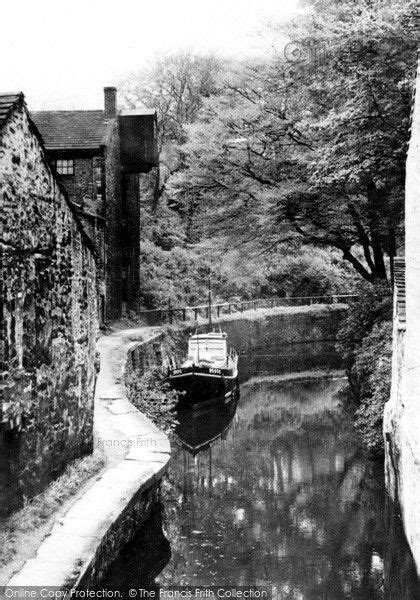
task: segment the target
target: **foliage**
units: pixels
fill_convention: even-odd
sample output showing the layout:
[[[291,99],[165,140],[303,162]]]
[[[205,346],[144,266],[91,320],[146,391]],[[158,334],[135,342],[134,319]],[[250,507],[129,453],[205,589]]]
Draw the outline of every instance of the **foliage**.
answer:
[[[277,261],[271,261],[272,265],[267,276],[267,288],[270,294],[293,296],[308,296],[342,294],[350,294],[354,292],[355,284],[354,278],[349,268],[345,267],[337,254],[313,247],[311,248],[302,248],[295,254],[288,254],[279,257]]]
[[[152,205],[154,212],[161,202],[168,202],[167,183],[173,173],[183,169],[184,163],[181,148],[186,138],[186,125],[195,121],[202,105],[203,99],[218,93],[220,82],[220,74],[224,67],[224,60],[211,54],[203,55],[184,50],[167,55],[158,56],[140,71],[127,77],[120,87],[124,103],[131,108],[135,108],[141,103],[147,107],[156,109],[158,118],[158,145],[160,154],[159,166]]]
[[[357,374],[353,369],[359,355],[361,346],[365,337],[369,335],[376,324],[380,324],[385,321],[391,320],[392,316],[392,299],[389,288],[385,285],[379,284],[372,286],[365,284],[357,288],[358,299],[350,304],[347,316],[343,325],[337,335],[337,350],[342,356],[349,380],[350,385],[355,396],[359,395],[361,391]]]
[[[364,284],[359,291],[359,299],[350,305],[347,317],[338,335],[337,349],[343,358],[348,377],[349,385],[347,404],[353,415],[356,428],[360,431],[366,448],[373,454],[378,455],[383,454],[382,425],[384,404],[389,399],[391,375],[392,329],[392,299],[390,295],[382,296],[387,290],[382,286],[369,286]]]
[[[272,27],[278,39],[290,41],[284,48],[274,49],[272,55],[235,62],[187,51],[159,57],[140,73],[130,76],[122,86],[127,106],[141,103],[158,109],[161,158],[158,177],[152,196],[143,202],[141,235],[143,303],[147,308],[204,302],[210,269],[215,293],[225,300],[230,296],[256,297],[271,293],[312,294],[351,290],[360,276],[370,283],[388,280],[387,258],[393,258],[402,237],[404,166],[417,39],[409,22],[415,10],[415,0],[397,0],[391,2],[308,0],[305,12],[285,24]],[[245,268],[245,263],[252,265],[254,272]]]
[[[173,193],[200,198],[203,213],[216,229],[242,238],[258,240],[268,248],[275,242],[299,238],[320,246],[337,248],[358,273],[368,281],[387,278],[384,255],[395,253],[402,208],[405,150],[408,131],[412,79],[416,42],[408,23],[415,3],[398,0],[392,4],[359,2],[356,10],[353,2],[319,3],[309,18],[307,14],[280,30],[306,51],[309,47],[323,50],[322,59],[313,64],[308,56],[298,66],[277,54],[271,58],[241,66],[227,78],[224,93],[205,100],[200,120],[188,127],[189,139],[183,147],[188,167],[172,180]]]
[[[391,377],[392,342],[392,321],[385,321],[380,324],[375,324],[370,334],[365,337],[360,347],[360,352],[353,367],[353,371],[360,384],[360,405],[355,412],[355,426],[361,432],[365,445],[372,454],[379,455],[383,454],[383,438],[382,429],[384,406],[390,397]]]
[[[169,433],[175,429],[177,422],[174,411],[178,398],[178,391],[171,390],[161,367],[155,367],[148,370],[142,375],[134,371],[129,372],[126,377],[126,383],[128,391],[128,398],[131,403],[154,422],[158,427],[166,433]]]
[[[182,50],[168,55],[161,55],[137,73],[132,73],[123,83],[121,92],[126,103],[131,108],[135,108],[140,100],[146,107],[157,109],[159,122],[159,133],[161,144],[168,142],[182,143],[185,139],[185,125],[194,122],[201,107],[203,99],[217,92],[220,86],[219,75],[223,67],[223,60],[211,54],[207,55],[196,54],[186,50]]]
[[[214,287],[218,289],[218,274],[212,267],[210,260],[196,252],[180,247],[175,247],[170,251],[164,250],[150,241],[142,242],[141,251],[141,259],[140,276],[143,283],[141,290],[141,303],[148,308],[153,308],[163,306],[180,306],[202,304],[207,297],[209,276],[211,276]]]

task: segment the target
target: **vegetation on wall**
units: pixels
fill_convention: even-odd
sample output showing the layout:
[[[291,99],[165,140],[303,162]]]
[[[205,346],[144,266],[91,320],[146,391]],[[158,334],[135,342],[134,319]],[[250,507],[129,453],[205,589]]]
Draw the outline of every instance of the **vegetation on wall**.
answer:
[[[389,399],[391,380],[392,326],[392,299],[387,289],[383,286],[365,286],[359,289],[360,298],[351,305],[346,319],[338,335],[337,349],[343,357],[349,383],[346,406],[353,415],[356,427],[360,432],[366,448],[374,455],[379,456],[383,454],[383,443],[382,426],[384,405]]]
[[[166,380],[166,375],[160,367],[149,368],[143,373],[133,370],[126,375],[126,384],[128,392],[128,399],[139,411],[151,419],[152,422],[167,434],[171,432],[175,429],[177,422],[174,411],[178,398],[178,392],[170,389],[169,383]]]

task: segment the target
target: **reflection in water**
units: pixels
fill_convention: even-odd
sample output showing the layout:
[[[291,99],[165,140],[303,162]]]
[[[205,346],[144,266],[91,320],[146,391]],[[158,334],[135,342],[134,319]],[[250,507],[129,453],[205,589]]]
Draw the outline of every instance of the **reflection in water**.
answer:
[[[156,589],[155,579],[168,562],[171,556],[170,545],[162,530],[162,505],[159,503],[154,506],[151,514],[131,542],[126,545],[117,559],[108,571],[105,577],[98,585],[97,589],[123,590],[127,591],[131,588],[145,588],[149,590]]]
[[[385,557],[384,563],[385,569],[385,598],[392,600],[416,600],[420,598],[420,582],[417,576],[415,563],[410,552],[404,550],[407,546],[400,513],[397,506],[391,500],[388,495],[386,498],[386,536]]]
[[[383,569],[385,533],[382,465],[365,460],[361,454],[352,427],[337,408],[336,393],[343,384],[343,380],[282,383],[271,381],[242,385],[242,398],[226,437],[194,456],[181,447],[175,449],[172,471],[167,487],[167,526],[173,557],[158,578],[159,585],[275,585],[281,598],[319,599],[384,599]],[[411,560],[400,539],[397,552]]]
[[[345,380],[280,381],[259,378],[242,384],[239,406],[209,407],[201,411],[182,411],[176,433],[171,471],[162,485],[165,498],[165,532],[171,547],[163,536],[160,512],[150,520],[116,562],[103,583],[112,588],[191,585],[269,585],[277,589],[277,599],[322,600],[416,600],[420,595],[414,564],[402,532],[399,517],[385,501],[382,464],[367,460],[363,455],[351,423],[339,409],[337,394]]]
[[[20,464],[20,441],[18,436],[10,432],[3,432],[0,425],[0,525],[3,518],[13,511],[21,507],[23,500],[23,496],[19,481],[19,476],[21,471]]]
[[[177,415],[178,423],[175,432],[175,440],[183,449],[194,456],[213,446],[217,440],[224,439],[235,415],[237,404],[237,398],[224,406],[219,405],[215,406],[207,406],[200,409],[184,409],[179,411]]]
[[[335,341],[330,341],[290,344],[283,346],[280,341],[276,343],[266,344],[262,347],[253,349],[245,354],[240,354],[238,368],[241,381],[246,381],[255,376],[273,375],[318,369],[342,369],[342,360],[335,348]]]

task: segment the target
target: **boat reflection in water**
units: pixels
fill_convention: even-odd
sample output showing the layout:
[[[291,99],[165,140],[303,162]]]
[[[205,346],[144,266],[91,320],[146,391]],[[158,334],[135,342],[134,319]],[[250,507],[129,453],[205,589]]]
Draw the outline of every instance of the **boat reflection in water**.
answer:
[[[220,439],[225,439],[227,433],[230,428],[233,419],[235,415],[239,396],[239,387],[235,396],[227,405],[220,405],[220,403],[211,403],[199,409],[186,408],[178,411],[178,424],[175,431],[175,441],[185,450],[190,454],[195,456],[199,453],[211,448],[212,445]]]

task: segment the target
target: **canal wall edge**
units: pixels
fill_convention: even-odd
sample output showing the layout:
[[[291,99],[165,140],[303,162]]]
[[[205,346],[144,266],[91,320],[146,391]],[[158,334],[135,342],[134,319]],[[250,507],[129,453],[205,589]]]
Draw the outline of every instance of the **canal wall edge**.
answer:
[[[144,327],[121,330],[99,338],[98,347],[101,357],[101,367],[97,381],[95,397],[95,451],[102,451],[107,461],[107,469],[74,503],[64,516],[57,519],[52,530],[39,547],[36,554],[7,584],[12,586],[45,585],[66,589],[92,586],[98,583],[123,546],[131,539],[159,497],[159,483],[167,468],[170,458],[170,445],[167,436],[128,401],[125,380],[127,365],[143,372],[152,366],[165,364],[168,352],[182,352],[186,346],[185,334],[194,331],[197,324],[189,322],[168,327]],[[247,349],[266,343],[268,336],[281,331],[280,341],[286,344],[333,340],[347,311],[347,305],[336,304],[252,310],[221,317],[218,321],[227,331],[233,346],[247,338]]]
[[[82,495],[76,498],[73,504],[64,515],[57,518],[49,535],[43,540],[34,557],[27,561],[21,570],[10,579],[7,586],[55,586],[61,589],[88,587],[98,583],[123,546],[130,540],[147,517],[154,503],[159,499],[161,479],[169,464],[171,450],[168,437],[127,400],[124,379],[127,362],[135,354],[141,353],[152,354],[162,336],[161,332],[147,328],[139,328],[120,331],[99,339],[98,348],[101,355],[101,368],[98,378],[95,396],[95,451],[102,452],[107,462],[107,468]]]
[[[420,422],[420,405],[418,401],[418,381],[415,388],[410,389],[408,376],[410,370],[407,358],[407,334],[405,322],[401,322],[398,307],[397,293],[394,293],[394,304],[392,367],[391,388],[389,401],[385,404],[383,425],[385,456],[385,479],[387,492],[400,509],[402,517],[405,534],[416,564],[418,574],[420,577],[420,438],[419,434]]]
[[[391,496],[399,501],[406,535],[417,566],[417,571],[420,577],[420,405],[419,398],[420,376],[420,214],[419,206],[420,174],[419,166],[420,160],[420,58],[418,53],[417,70],[413,96],[410,137],[406,162],[405,211],[405,259],[399,258],[395,265],[393,350],[392,363],[392,379],[390,399],[385,407],[384,422],[384,434],[386,453],[385,471],[387,488]]]

